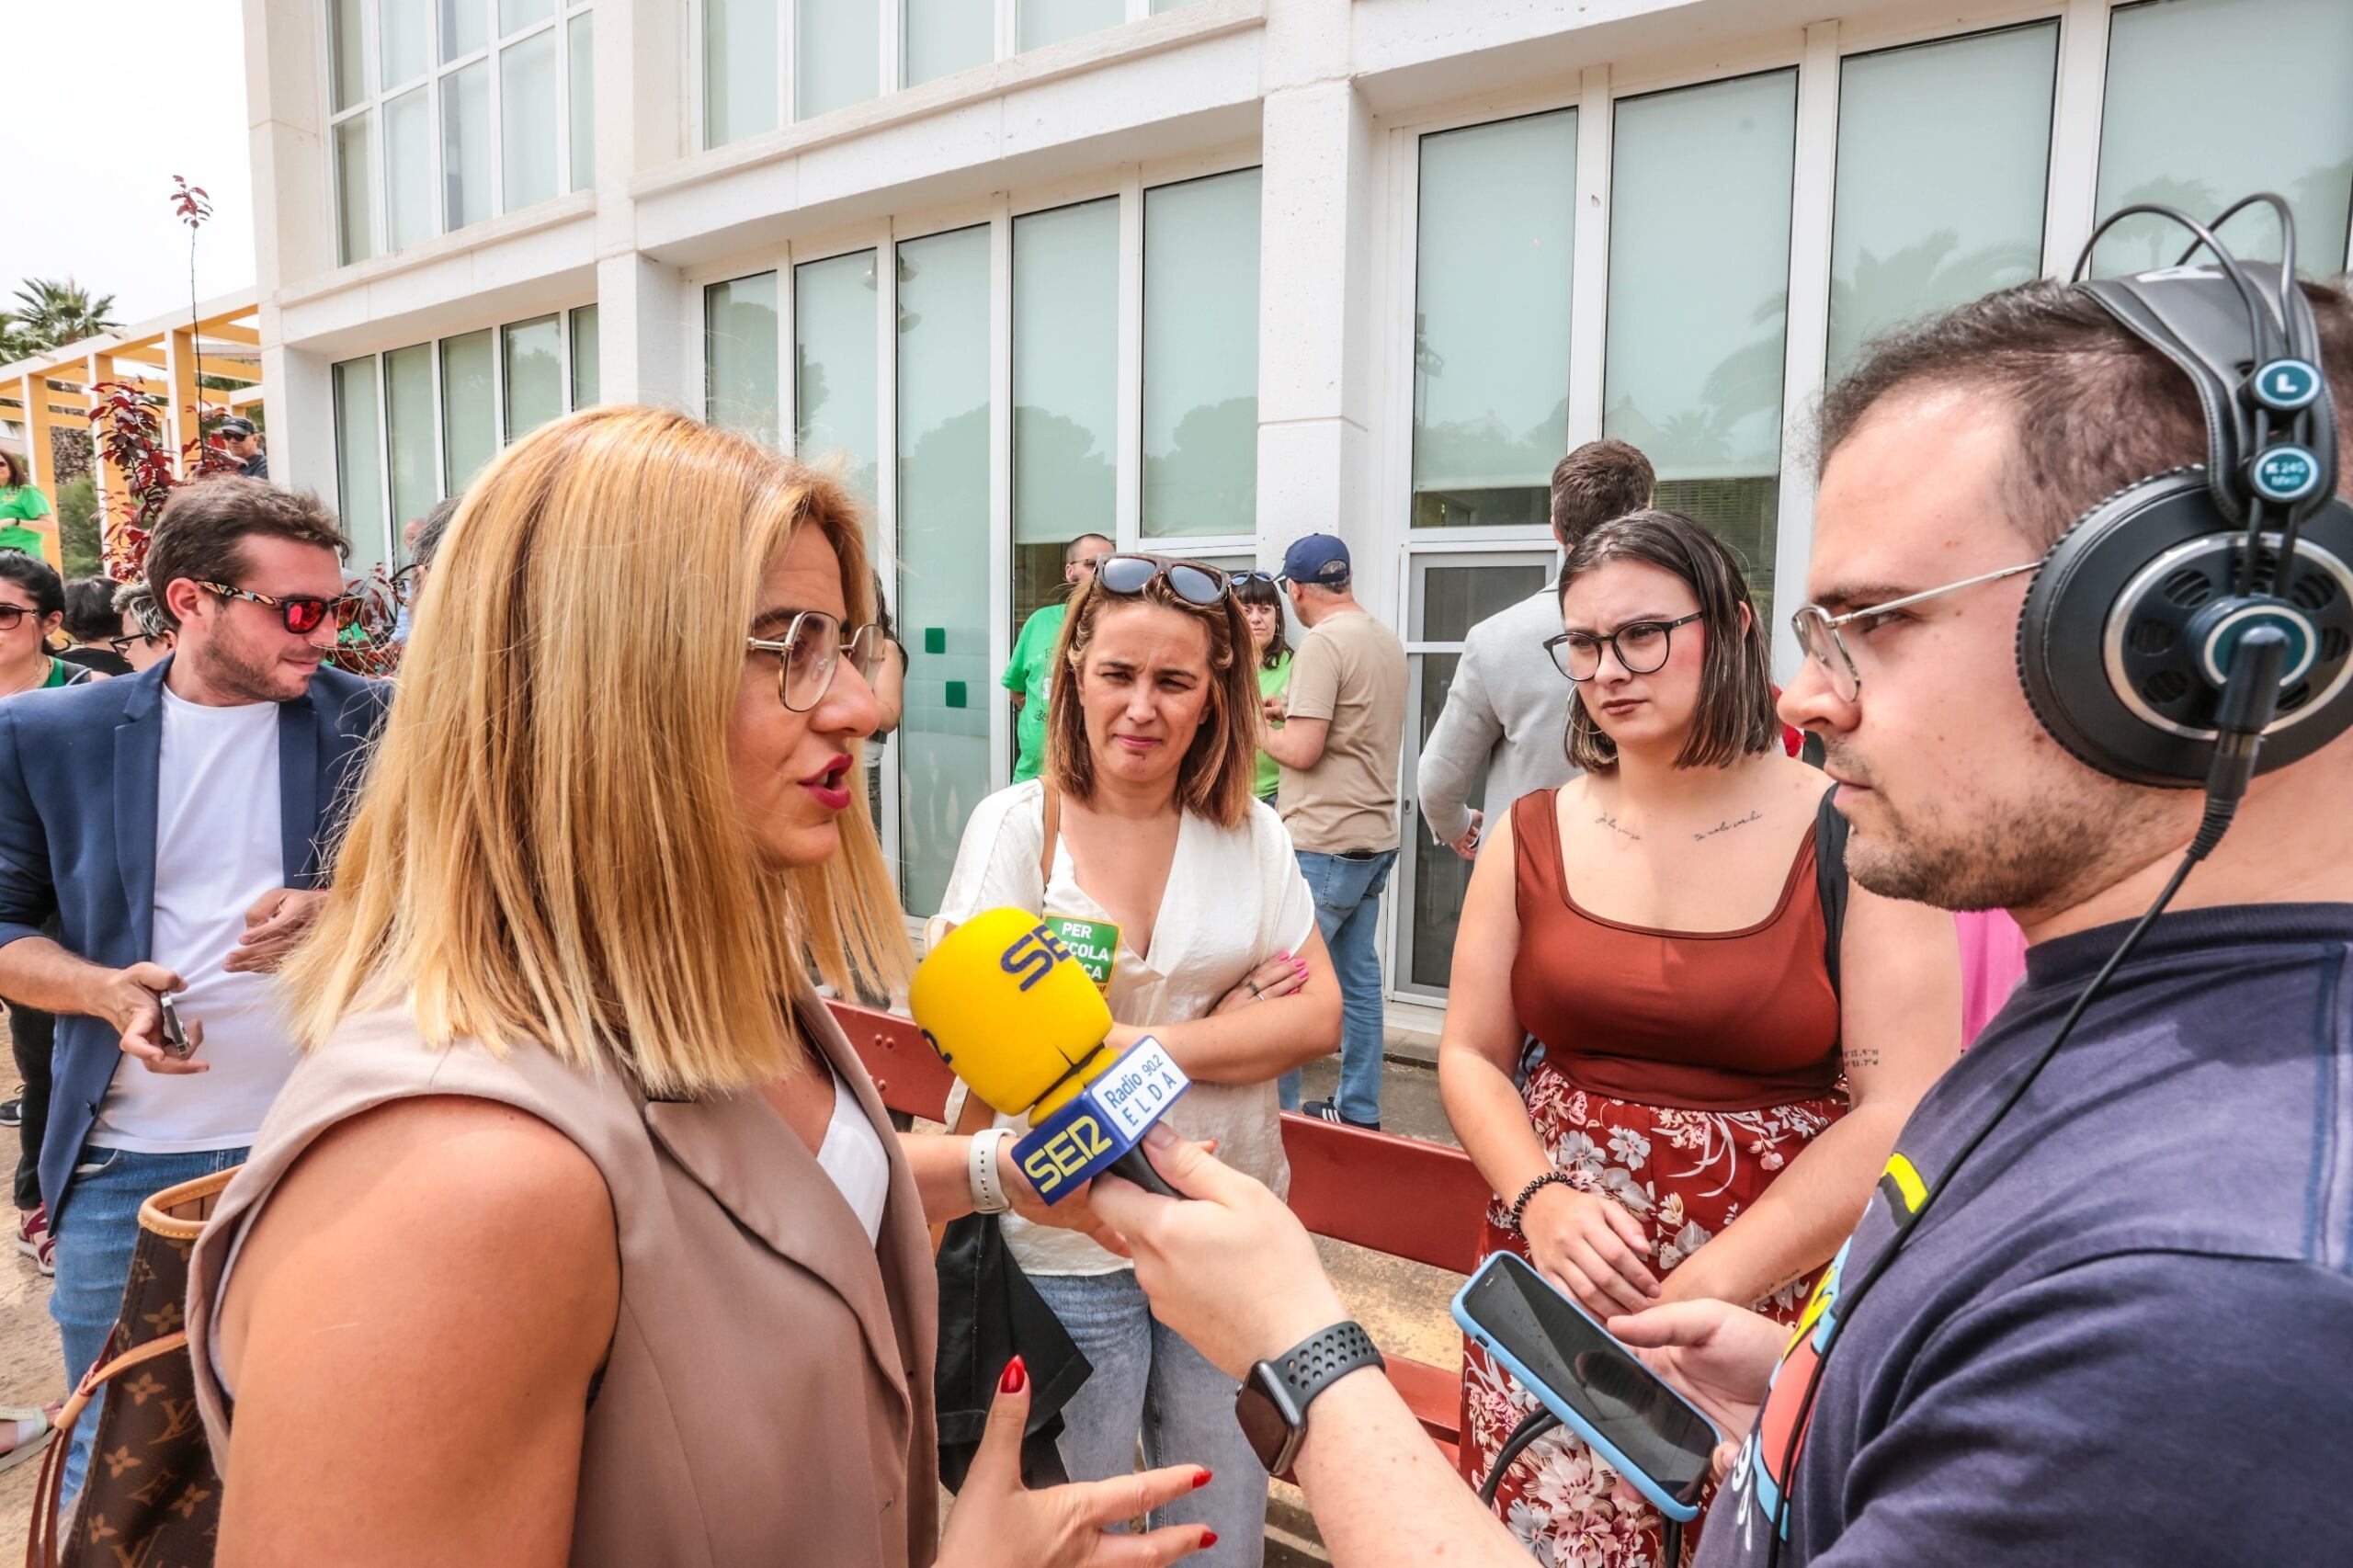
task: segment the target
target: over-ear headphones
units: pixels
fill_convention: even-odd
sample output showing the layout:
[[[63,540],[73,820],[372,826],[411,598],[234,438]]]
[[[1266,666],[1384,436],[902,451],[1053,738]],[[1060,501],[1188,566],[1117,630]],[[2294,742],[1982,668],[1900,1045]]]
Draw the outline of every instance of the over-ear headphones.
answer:
[[[2286,637],[2277,714],[2265,730],[2256,770],[2264,772],[2308,756],[2353,726],[2353,507],[2336,495],[2337,423],[2312,308],[2294,281],[2294,220],[2282,198],[2261,193],[2238,202],[2208,226],[2164,205],[2130,205],[2100,223],[2075,266],[2075,286],[2191,378],[2202,406],[2209,438],[2206,462],[2146,477],[2093,506],[2052,549],[2028,592],[2018,630],[2018,672],[2033,710],[2048,732],[2086,766],[2139,785],[2192,787],[2207,783],[2218,740],[2217,715],[2235,650],[2251,629],[2272,626]],[[2179,224],[2196,237],[2175,267],[2115,278],[2086,279],[2093,245],[2120,219],[2149,213]],[[2279,215],[2284,248],[2279,267],[2236,261],[2212,232],[2243,208],[2267,204]],[[2200,249],[2211,253],[2211,266],[2187,265]]]

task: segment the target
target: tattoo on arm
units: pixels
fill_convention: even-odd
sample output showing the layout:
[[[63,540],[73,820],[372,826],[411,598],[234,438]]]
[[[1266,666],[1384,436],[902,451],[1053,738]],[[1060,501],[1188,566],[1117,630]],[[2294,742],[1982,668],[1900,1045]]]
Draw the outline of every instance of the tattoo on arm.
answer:
[[[1741,826],[1761,820],[1762,814],[1760,811],[1753,810],[1742,818],[1721,822],[1715,827],[1693,834],[1694,841],[1702,841]]]
[[[1843,1053],[1846,1066],[1850,1070],[1857,1067],[1868,1069],[1879,1067],[1881,1058],[1881,1051],[1877,1048],[1847,1049]]]
[[[1607,813],[1597,815],[1594,820],[1597,824],[1604,825],[1615,833],[1631,840],[1640,842],[1642,835],[1621,826],[1614,817]]]

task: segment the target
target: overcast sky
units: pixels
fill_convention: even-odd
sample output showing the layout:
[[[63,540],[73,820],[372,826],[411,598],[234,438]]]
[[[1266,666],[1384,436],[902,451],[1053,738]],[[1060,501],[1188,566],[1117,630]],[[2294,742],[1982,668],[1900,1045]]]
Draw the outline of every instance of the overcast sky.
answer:
[[[98,0],[88,5],[26,4],[8,6],[8,113],[15,132],[6,181],[8,216],[0,225],[0,309],[27,277],[72,278],[95,292],[118,295],[114,317],[127,325],[188,307],[188,233],[170,211],[174,174],[208,189],[216,212],[197,238],[197,290],[204,300],[252,288],[256,273],[241,5],[238,0]]]

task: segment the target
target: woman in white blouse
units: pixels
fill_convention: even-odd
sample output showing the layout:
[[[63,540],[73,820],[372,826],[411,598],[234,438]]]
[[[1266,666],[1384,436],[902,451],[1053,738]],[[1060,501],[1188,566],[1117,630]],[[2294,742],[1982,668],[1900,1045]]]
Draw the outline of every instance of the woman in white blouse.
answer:
[[[983,800],[968,824],[931,940],[980,912],[1006,905],[1117,926],[1116,958],[1105,989],[1119,1048],[1149,1032],[1169,1051],[1194,1083],[1168,1116],[1190,1138],[1217,1141],[1221,1158],[1281,1191],[1286,1182],[1275,1079],[1337,1048],[1342,1001],[1286,829],[1253,795],[1258,704],[1252,637],[1222,571],[1151,555],[1106,556],[1070,605],[1051,682],[1045,773]],[[1151,1316],[1130,1264],[1074,1232],[1041,1229],[1009,1216],[1004,1224],[1011,1252],[1094,1367],[1091,1378],[1065,1409],[1061,1454],[1073,1480],[1099,1479],[1132,1470],[1139,1434],[1148,1465],[1177,1453],[1214,1472],[1209,1486],[1153,1515],[1154,1526],[1200,1522],[1217,1538],[1199,1561],[1235,1568],[1262,1561],[1264,1475],[1232,1412],[1236,1384]],[[1042,880],[1049,790],[1057,808],[1050,874]]]

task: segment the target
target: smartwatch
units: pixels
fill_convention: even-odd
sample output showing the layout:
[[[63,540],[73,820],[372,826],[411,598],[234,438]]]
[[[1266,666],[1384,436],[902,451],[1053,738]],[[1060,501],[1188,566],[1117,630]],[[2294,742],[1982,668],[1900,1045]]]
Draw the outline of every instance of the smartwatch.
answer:
[[[1385,1362],[1360,1324],[1346,1320],[1316,1333],[1278,1358],[1257,1362],[1242,1383],[1235,1399],[1235,1417],[1269,1475],[1282,1475],[1290,1471],[1305,1437],[1306,1415],[1310,1403],[1329,1385],[1362,1367],[1385,1368]]]

